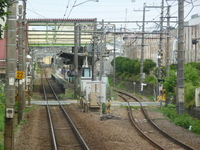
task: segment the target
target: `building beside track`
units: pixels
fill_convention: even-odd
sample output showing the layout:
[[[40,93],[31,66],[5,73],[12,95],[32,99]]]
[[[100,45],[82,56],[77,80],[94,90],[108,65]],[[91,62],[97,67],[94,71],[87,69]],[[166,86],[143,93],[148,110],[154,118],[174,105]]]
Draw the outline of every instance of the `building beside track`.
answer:
[[[184,33],[184,43],[185,59],[185,63],[192,62],[199,62],[200,58],[200,44],[199,40],[200,36],[200,15],[198,14],[194,14],[188,22],[185,22]],[[166,65],[166,56],[167,38],[169,35],[169,55],[170,57],[169,64],[176,63],[177,58],[178,38],[178,32],[177,28],[171,28],[169,29],[170,30],[164,29],[163,48],[163,65]],[[147,34],[145,35],[144,50],[144,59],[151,59],[155,62],[157,63],[158,61],[159,42],[160,38],[159,31],[154,31]],[[124,37],[125,41],[124,47],[125,51],[125,57],[127,57],[131,59],[140,59],[141,57],[141,34],[139,33],[137,34],[127,35]]]

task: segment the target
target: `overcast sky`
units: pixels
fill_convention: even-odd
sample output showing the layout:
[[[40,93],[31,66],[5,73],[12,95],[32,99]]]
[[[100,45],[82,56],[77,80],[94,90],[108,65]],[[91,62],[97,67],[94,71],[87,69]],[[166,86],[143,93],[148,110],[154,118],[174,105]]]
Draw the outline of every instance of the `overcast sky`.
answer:
[[[27,18],[97,18],[99,22],[100,20],[111,21],[115,20],[120,21],[126,21],[126,28],[140,27],[141,23],[136,24],[134,25],[127,22],[130,21],[142,21],[143,11],[142,13],[144,2],[148,6],[161,6],[161,0],[136,0],[133,2],[131,2],[135,0],[99,0],[99,2],[94,2],[95,0],[90,1],[82,4],[81,3],[87,1],[85,0],[31,0],[27,0]],[[191,17],[191,15],[195,14],[200,13],[200,0],[185,0],[185,13],[184,11],[185,17],[185,21],[188,21]],[[160,13],[160,8],[151,8],[146,11],[146,20],[151,21],[155,20],[159,21]],[[170,13],[172,17],[177,17],[178,7],[177,0],[164,0],[166,6],[171,5]],[[167,9],[165,7],[164,12],[164,16],[166,16]],[[173,18],[172,20],[177,20],[177,18]],[[121,26],[125,26],[125,23],[121,25]],[[151,24],[146,26],[152,26]]]

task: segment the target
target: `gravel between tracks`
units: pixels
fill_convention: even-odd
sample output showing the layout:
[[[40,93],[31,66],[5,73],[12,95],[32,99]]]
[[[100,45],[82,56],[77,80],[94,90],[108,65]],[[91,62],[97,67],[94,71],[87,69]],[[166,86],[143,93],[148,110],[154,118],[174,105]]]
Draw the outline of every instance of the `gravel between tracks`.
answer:
[[[76,124],[78,129],[83,136],[86,142],[91,150],[112,150],[110,149],[119,150],[147,150],[154,149],[150,144],[142,139],[134,129],[129,121],[126,109],[119,106],[113,106],[111,111],[111,115],[116,117],[102,121],[99,112],[83,113],[76,104],[72,105],[65,106],[71,118]],[[36,109],[32,110],[24,115],[24,118],[27,122],[20,126],[15,138],[15,150],[43,150],[50,149],[47,141],[49,139],[48,134],[44,131],[47,130],[46,125],[46,115],[42,113],[44,113],[45,107],[40,106]],[[198,150],[200,146],[200,136],[195,135],[184,129],[175,125],[168,121],[166,119],[163,115],[155,111],[151,111],[150,115],[159,126],[168,133],[174,136],[180,140],[184,142]],[[147,111],[150,112],[150,110]]]
[[[86,142],[91,150],[151,150],[155,149],[146,141],[139,135],[129,121],[128,114],[126,109],[119,106],[111,106],[111,115],[114,116],[112,119],[105,119],[105,116],[101,117],[99,112],[95,112],[85,113],[81,110],[77,104],[65,106],[71,118],[75,123],[78,129],[84,138]],[[23,119],[27,121],[21,125],[20,124],[17,131],[15,134],[15,150],[51,150],[49,143],[50,139],[48,132],[48,122],[44,106],[38,106],[37,108],[30,111],[24,114]],[[175,125],[167,120],[160,112],[153,111],[149,107],[147,110],[150,116],[155,122],[158,126],[169,134],[173,136],[198,150],[200,146],[200,137],[180,127]],[[145,99],[142,100],[145,101]]]

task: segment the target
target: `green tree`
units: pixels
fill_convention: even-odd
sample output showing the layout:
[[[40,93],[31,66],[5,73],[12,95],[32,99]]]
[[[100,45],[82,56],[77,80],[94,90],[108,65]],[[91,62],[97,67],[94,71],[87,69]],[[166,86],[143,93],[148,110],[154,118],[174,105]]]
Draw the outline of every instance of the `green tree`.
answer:
[[[184,86],[185,93],[184,94],[185,102],[185,106],[186,108],[190,108],[194,107],[195,103],[195,90],[198,86],[199,88],[199,83],[200,79],[199,74],[200,73],[199,69],[195,69],[200,67],[199,66],[200,63],[189,63],[184,65],[184,75],[185,79]],[[176,74],[177,70],[175,66],[177,65],[172,65],[174,69],[175,70],[170,70],[170,73],[169,78],[166,78],[164,83],[163,83],[165,90],[166,88],[166,93],[169,97],[171,95],[175,96],[176,92]]]
[[[200,70],[200,63],[196,62],[191,62],[186,65],[191,65],[192,67],[198,69],[196,70]]]
[[[143,69],[144,73],[149,74],[151,70],[152,70],[156,67],[156,63],[154,62],[152,61],[154,60],[149,59],[145,59],[144,64],[144,68]]]
[[[193,83],[189,82],[188,83],[186,82],[184,86],[185,88],[184,87],[185,91],[185,97],[184,95],[185,101],[185,107],[190,109],[191,108],[195,106],[195,90],[197,87],[191,84]]]
[[[190,64],[186,64],[184,68],[185,68],[184,71],[185,81],[189,83],[189,82],[193,84],[192,85],[196,86],[199,85],[199,70],[195,69],[197,68],[192,67],[192,65]]]
[[[136,75],[140,73],[140,63],[141,62],[137,61],[134,66],[135,69],[134,74]]]
[[[166,94],[171,96],[175,96],[175,92],[176,82],[176,71],[174,70],[170,70],[169,74],[169,78],[166,78],[164,83],[163,84],[165,90],[166,88]]]
[[[177,64],[171,64],[170,66],[170,70],[177,70]]]
[[[124,60],[122,64],[122,68],[124,72],[130,72],[131,65],[130,67],[131,60],[129,59],[125,59],[127,60]]]
[[[145,82],[153,84],[156,84],[157,82],[157,78],[153,76],[148,76],[144,79],[144,83]]]
[[[131,59],[129,71],[131,74],[136,74],[136,72],[137,68],[135,68],[135,64],[139,62],[139,60],[137,59],[133,59],[132,61]]]
[[[10,7],[10,3],[11,4],[13,0],[0,0],[0,20],[1,18],[4,22],[7,15],[9,15],[10,12],[6,11],[6,9],[9,5]],[[0,39],[2,39],[2,38],[4,27],[1,23],[0,25]]]

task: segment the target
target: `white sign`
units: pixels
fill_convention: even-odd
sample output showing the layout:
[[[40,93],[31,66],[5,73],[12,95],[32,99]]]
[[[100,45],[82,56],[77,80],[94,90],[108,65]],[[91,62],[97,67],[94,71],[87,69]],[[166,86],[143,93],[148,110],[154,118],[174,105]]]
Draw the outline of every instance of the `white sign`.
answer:
[[[9,85],[14,85],[14,78],[9,78]]]
[[[143,91],[143,86],[144,86],[148,85],[144,83],[141,83],[141,91]]]

